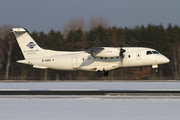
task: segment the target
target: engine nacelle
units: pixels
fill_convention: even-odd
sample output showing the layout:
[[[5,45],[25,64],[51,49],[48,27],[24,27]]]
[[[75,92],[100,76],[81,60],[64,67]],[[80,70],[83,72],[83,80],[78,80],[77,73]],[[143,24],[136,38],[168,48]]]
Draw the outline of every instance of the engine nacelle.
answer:
[[[118,57],[120,54],[120,49],[116,48],[106,48],[103,50],[92,50],[91,53],[94,57]]]

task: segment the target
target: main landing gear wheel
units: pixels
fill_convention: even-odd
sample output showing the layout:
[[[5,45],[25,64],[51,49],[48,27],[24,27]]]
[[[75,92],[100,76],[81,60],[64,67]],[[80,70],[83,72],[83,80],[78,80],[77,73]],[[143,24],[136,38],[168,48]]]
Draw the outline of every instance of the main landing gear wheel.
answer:
[[[104,73],[101,71],[97,71],[97,76],[99,77],[103,77],[101,76],[107,77],[108,76],[108,72],[104,72]]]
[[[102,77],[102,71],[97,71],[97,75],[98,77]]]
[[[108,72],[104,72],[104,77],[107,77],[108,76]]]

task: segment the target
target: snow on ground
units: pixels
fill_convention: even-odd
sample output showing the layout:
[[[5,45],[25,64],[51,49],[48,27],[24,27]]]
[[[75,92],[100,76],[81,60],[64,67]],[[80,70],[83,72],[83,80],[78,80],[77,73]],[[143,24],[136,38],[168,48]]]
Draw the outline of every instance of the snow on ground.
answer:
[[[0,118],[2,120],[178,120],[180,117],[179,111],[180,107],[180,100],[168,99],[112,99],[98,99],[87,98],[83,99],[0,99],[0,109],[1,107]]]
[[[146,89],[180,89],[180,82],[0,82],[0,89],[23,89],[40,90],[57,89],[91,89],[108,90],[129,90]]]
[[[29,96],[31,97],[12,96],[11,98],[0,96],[0,120],[178,120],[180,117],[179,111],[180,109],[180,99],[174,99],[166,98],[162,99],[158,98],[139,98],[133,98],[129,99],[128,97],[123,99],[110,97],[105,98],[101,97],[85,97],[55,98],[43,97],[45,98]],[[86,89],[115,90],[150,89],[180,89],[180,82],[19,82],[15,83],[7,82],[0,82],[0,89],[33,89],[37,90],[58,89]]]

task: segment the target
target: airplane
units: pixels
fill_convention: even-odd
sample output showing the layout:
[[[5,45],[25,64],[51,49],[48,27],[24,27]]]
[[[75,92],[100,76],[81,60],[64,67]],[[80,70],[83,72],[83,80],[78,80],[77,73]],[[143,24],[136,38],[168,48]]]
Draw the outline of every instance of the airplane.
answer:
[[[31,65],[35,68],[44,69],[68,70],[75,70],[92,71],[97,72],[97,77],[103,77],[101,76],[107,77],[109,72],[109,71],[120,68],[128,67],[132,67],[151,66],[157,69],[159,64],[164,64],[170,62],[170,60],[166,57],[155,50],[155,49],[143,47],[100,47],[84,48],[78,49],[82,51],[78,51],[74,52],[68,51],[57,51],[45,49],[42,49],[34,40],[26,29],[22,28],[12,28],[12,32],[14,33],[21,50],[23,55],[25,59],[23,60],[19,60],[16,62]]]

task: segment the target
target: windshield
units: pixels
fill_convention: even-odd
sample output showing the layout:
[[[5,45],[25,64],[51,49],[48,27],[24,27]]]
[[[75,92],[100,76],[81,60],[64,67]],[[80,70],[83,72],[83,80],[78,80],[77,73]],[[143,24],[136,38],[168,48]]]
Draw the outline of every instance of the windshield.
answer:
[[[156,54],[160,54],[156,51],[147,51],[146,55]]]
[[[160,54],[156,51],[152,51],[153,54]]]
[[[149,55],[153,53],[151,51],[147,51],[146,55]]]

